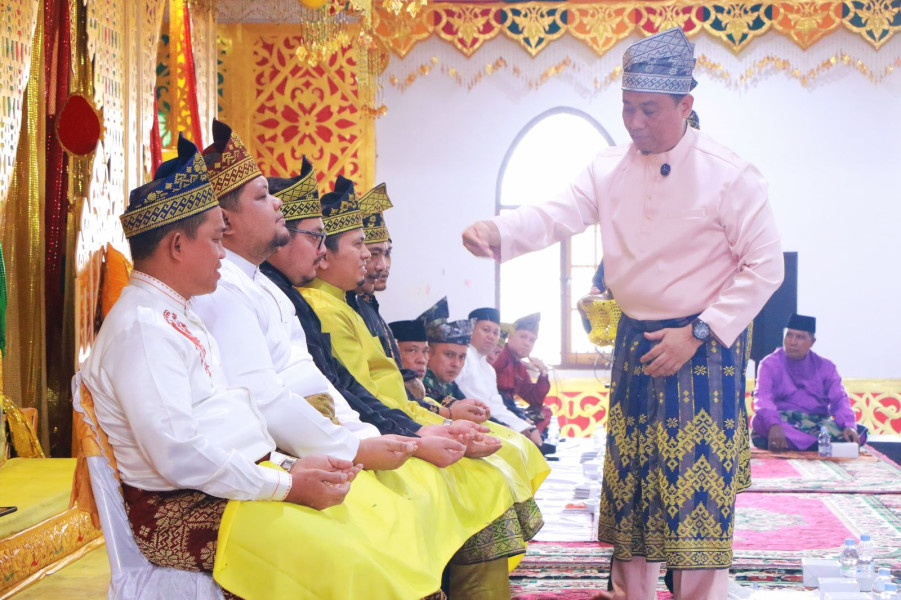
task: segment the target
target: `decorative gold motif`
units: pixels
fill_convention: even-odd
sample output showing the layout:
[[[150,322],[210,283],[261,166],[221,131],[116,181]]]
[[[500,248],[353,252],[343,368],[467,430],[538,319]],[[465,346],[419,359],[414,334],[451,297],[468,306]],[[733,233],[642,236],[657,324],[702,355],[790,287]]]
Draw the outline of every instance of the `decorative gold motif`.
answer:
[[[842,20],[842,3],[837,1],[833,2],[786,2],[773,4],[773,27],[781,33],[792,38],[802,49],[806,49],[826,35],[838,29]]]
[[[571,35],[587,43],[599,56],[603,55],[632,32],[634,26],[630,19],[634,9],[623,5],[594,4],[588,6],[581,10],[570,12],[573,18],[568,30]],[[683,22],[673,26],[682,26]]]
[[[682,0],[674,3],[658,4],[633,4],[625,3],[625,5],[633,9],[636,15],[635,20],[638,32],[646,36],[674,27],[682,28],[689,37],[696,35],[701,29],[704,15],[703,6]]]
[[[609,407],[609,392],[604,381],[593,379],[572,379],[552,383],[547,402],[560,422],[561,434],[570,437],[590,437],[598,427],[606,427]],[[901,436],[901,380],[870,380],[848,379],[843,381],[859,423],[866,425],[872,434]],[[749,416],[753,415],[753,399],[751,395],[755,382],[749,378],[746,387],[746,409]]]
[[[529,53],[533,57],[552,41],[562,36],[566,31],[566,25],[563,18],[567,13],[563,7],[551,7],[526,4],[509,7],[506,13],[508,21],[500,21],[505,27],[504,32],[509,36],[514,36]]]
[[[92,524],[89,515],[73,507],[21,532],[0,541],[0,596],[9,597],[33,582],[82,556],[88,551],[102,545],[102,532]]]
[[[752,4],[736,2],[697,2],[679,0],[662,4],[647,2],[608,2],[565,3],[551,2],[496,3],[445,3],[428,5],[415,17],[396,21],[376,10],[376,32],[384,44],[399,57],[405,57],[415,44],[433,34],[450,43],[469,58],[486,42],[502,32],[534,57],[551,41],[567,33],[585,42],[599,55],[603,55],[619,41],[634,32],[647,36],[672,27],[681,27],[690,38],[703,30],[737,53],[772,27],[805,50],[841,24],[862,37],[877,49],[901,29],[901,6],[890,0],[853,0],[816,2],[805,0]]]
[[[334,181],[339,173],[351,178],[364,190],[372,185],[375,158],[374,123],[360,108],[356,78],[357,72],[355,50],[346,46],[327,63],[310,69],[297,63],[293,53],[301,41],[296,26],[249,25],[219,26],[223,62],[222,109],[220,118],[230,123],[237,132],[245,132],[244,142],[265,175],[288,177],[295,175],[305,153],[319,174],[319,180]]]
[[[767,15],[767,7],[763,5],[738,3],[708,5],[707,10],[714,17],[704,21],[704,29],[719,39],[737,53],[754,38],[765,33],[770,27],[770,20]]]
[[[389,12],[377,11],[373,16],[373,32],[386,46],[391,48],[402,59],[416,43],[428,38],[431,34],[431,28],[421,19],[412,19],[395,15]]]
[[[863,1],[852,0],[844,2],[844,14],[843,23],[848,29],[861,35],[878,49],[896,32],[901,29],[901,6],[890,0],[867,0]]]
[[[422,18],[429,16],[434,23],[430,28],[441,38],[454,44],[456,48],[469,58],[484,42],[497,36],[500,32],[496,12],[493,8],[482,5],[456,4],[439,7],[431,7],[422,13]]]

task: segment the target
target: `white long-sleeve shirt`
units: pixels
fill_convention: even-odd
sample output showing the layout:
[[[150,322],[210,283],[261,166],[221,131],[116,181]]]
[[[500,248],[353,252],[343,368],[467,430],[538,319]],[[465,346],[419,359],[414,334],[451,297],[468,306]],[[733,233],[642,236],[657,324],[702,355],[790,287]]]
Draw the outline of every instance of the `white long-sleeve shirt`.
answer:
[[[564,192],[546,204],[523,207],[492,219],[500,231],[502,260],[544,248],[600,222],[606,283],[626,315],[639,320],[660,320],[699,314],[723,344],[729,346],[750,323],[782,281],[784,266],[779,235],[768,199],[767,186],[758,169],[704,134],[689,127],[677,145],[669,152],[643,155],[632,144],[610,148],[600,153]],[[671,166],[668,177],[660,173],[663,163]]]
[[[487,357],[479,353],[473,346],[469,346],[462,370],[455,380],[461,391],[469,398],[480,400],[488,405],[492,417],[501,423],[517,432],[521,432],[531,427],[529,423],[518,417],[505,406],[497,387],[497,374],[493,367],[487,362]]]
[[[355,414],[315,365],[306,347],[305,336],[302,343],[292,343],[292,334],[294,325],[304,334],[289,299],[283,298],[289,312],[276,299],[285,296],[254,264],[228,250],[220,270],[221,278],[215,293],[194,298],[192,304],[219,344],[227,379],[233,385],[244,386],[251,390],[279,448],[296,455],[325,454],[348,460],[356,456],[360,438],[347,426],[335,425],[305,400],[307,396],[328,392],[335,401],[336,415],[341,423],[351,425]],[[363,438],[367,436],[365,429],[360,429]]]
[[[291,486],[289,474],[254,464],[276,448],[248,389],[228,388],[215,340],[185,299],[159,280],[135,270],[116,304],[105,319],[91,353],[81,369],[84,383],[92,395],[99,424],[109,437],[123,482],[138,488],[153,491],[196,489],[217,497],[240,500],[283,500]]]

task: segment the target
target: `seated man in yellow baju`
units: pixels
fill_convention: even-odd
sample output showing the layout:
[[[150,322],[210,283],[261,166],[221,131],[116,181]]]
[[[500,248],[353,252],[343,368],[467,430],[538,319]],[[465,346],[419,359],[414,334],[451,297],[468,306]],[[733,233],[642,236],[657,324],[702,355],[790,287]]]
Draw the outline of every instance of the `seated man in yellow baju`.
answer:
[[[229,595],[254,600],[343,597],[415,598],[434,593],[440,584],[439,554],[427,546],[408,556],[410,539],[432,524],[405,499],[374,509],[371,500],[378,486],[359,478],[359,466],[339,458],[313,454],[298,460],[280,453],[250,390],[228,386],[215,340],[192,308],[192,298],[216,290],[225,224],[203,162],[194,145],[180,138],[179,157],[160,166],[154,181],[132,191],[122,222],[136,264],[129,283],[105,320],[82,371],[84,384],[92,394],[98,422],[108,435],[120,472],[127,514],[139,549],[153,564],[194,571],[211,571]],[[278,527],[265,526],[278,520]]]
[[[358,199],[362,218],[365,243],[370,255],[366,260],[366,274],[355,290],[346,292],[347,303],[360,315],[371,334],[379,339],[387,356],[393,358],[404,379],[408,399],[415,401],[428,410],[449,419],[465,419],[479,424],[487,419],[484,405],[480,406],[473,400],[456,405],[455,415],[451,415],[449,409],[426,397],[421,381],[412,370],[405,368],[399,344],[392,330],[379,313],[379,304],[376,298],[377,287],[384,289],[386,282],[384,275],[390,264],[390,239],[383,215],[384,211],[393,206],[388,196],[385,183],[380,183]]]
[[[416,453],[441,469],[414,458],[396,472],[376,474],[381,479],[394,478],[415,467],[429,478],[439,477],[445,484],[435,483],[437,495],[453,490],[457,503],[454,514],[441,514],[439,519],[451,521],[460,520],[471,523],[480,518],[484,528],[466,541],[450,562],[448,573],[449,595],[453,598],[505,598],[509,596],[505,557],[521,551],[522,543],[517,511],[513,507],[509,478],[516,479],[514,474],[500,472],[490,463],[479,461],[456,462],[466,447],[441,435],[442,430],[472,431],[472,426],[433,424],[420,425],[401,411],[389,409],[352,379],[331,354],[330,340],[320,329],[316,315],[292,284],[311,280],[316,274],[316,264],[321,260],[323,252],[319,239],[324,226],[315,192],[315,177],[305,162],[302,174],[295,181],[276,179],[270,182],[277,195],[285,198],[284,210],[292,235],[287,245],[277,250],[262,269],[289,299],[309,334],[305,337],[317,363],[349,405],[358,410],[359,418],[385,431],[421,436],[421,447]],[[350,285],[355,285],[362,272],[359,258],[346,273]],[[462,449],[450,461],[441,458],[448,441]],[[507,498],[505,510],[491,522],[492,511],[503,498]],[[472,450],[484,447],[489,455],[499,447],[499,441],[492,444],[471,444]],[[303,199],[304,180],[308,177],[313,187]],[[357,246],[359,255],[365,250],[362,243]],[[484,490],[494,490],[486,496]]]
[[[320,262],[316,279],[301,288],[301,292],[320,320],[322,331],[329,335],[334,356],[371,395],[390,408],[400,409],[415,421],[423,424],[442,423],[442,418],[407,399],[402,375],[393,359],[387,356],[378,339],[371,335],[362,319],[346,302],[345,293],[356,288],[362,278],[362,267],[367,255],[361,218],[351,215],[357,210],[351,182],[339,176],[335,192],[322,197],[326,237],[326,253]],[[483,459],[507,474],[507,482],[515,487],[519,525],[526,540],[533,535],[540,518],[531,496],[548,472],[547,464],[538,452],[531,453],[525,440],[519,441],[509,432],[490,430],[493,436],[502,438],[503,444],[497,454]]]

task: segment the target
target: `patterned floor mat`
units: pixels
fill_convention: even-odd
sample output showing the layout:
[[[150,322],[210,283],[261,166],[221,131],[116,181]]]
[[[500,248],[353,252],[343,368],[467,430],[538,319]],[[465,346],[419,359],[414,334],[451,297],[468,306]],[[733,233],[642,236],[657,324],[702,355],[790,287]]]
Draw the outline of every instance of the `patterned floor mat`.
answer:
[[[826,460],[818,459],[815,453],[792,452],[775,454],[757,451],[752,453],[752,492],[803,492],[885,494],[901,494],[901,467],[871,448],[864,448],[865,453],[856,459]]]

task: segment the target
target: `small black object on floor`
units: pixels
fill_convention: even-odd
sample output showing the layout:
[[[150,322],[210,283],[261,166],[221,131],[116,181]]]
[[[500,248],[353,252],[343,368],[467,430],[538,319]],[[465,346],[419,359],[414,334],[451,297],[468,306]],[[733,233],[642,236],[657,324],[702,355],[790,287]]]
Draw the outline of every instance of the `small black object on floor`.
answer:
[[[901,442],[891,441],[875,441],[869,440],[867,444],[888,457],[894,462],[899,465],[901,465]]]

